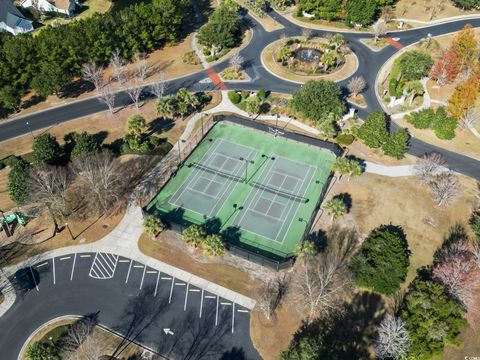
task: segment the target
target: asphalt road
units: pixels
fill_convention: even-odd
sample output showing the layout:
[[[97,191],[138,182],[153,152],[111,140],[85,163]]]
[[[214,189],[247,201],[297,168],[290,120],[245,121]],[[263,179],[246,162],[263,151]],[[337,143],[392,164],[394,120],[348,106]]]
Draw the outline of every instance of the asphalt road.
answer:
[[[263,68],[260,58],[262,50],[270,43],[279,39],[282,34],[289,36],[300,35],[302,28],[290,22],[274,11],[270,14],[285,27],[273,32],[267,32],[249,15],[245,14],[244,19],[253,30],[253,38],[249,45],[239,53],[247,60],[244,66],[252,81],[245,83],[225,83],[229,89],[258,89],[262,88],[276,92],[292,93],[298,89],[300,85],[276,77]],[[64,122],[107,110],[106,106],[95,99],[87,99],[59,107],[55,107],[43,112],[0,123],[0,141],[2,141],[26,134],[31,130],[43,129]],[[399,50],[391,45],[379,52],[373,52],[360,42],[360,38],[368,38],[372,35],[361,33],[345,33],[344,36],[359,60],[358,70],[352,76],[363,76],[369,85],[364,94],[368,107],[364,109],[357,109],[360,117],[364,118],[372,111],[381,108],[374,90],[375,79],[382,65]],[[474,178],[480,180],[480,161],[428,144],[412,137],[410,144],[409,153],[417,156],[433,151],[441,153],[445,158],[449,166],[454,170]],[[429,33],[435,36],[446,34],[460,30],[466,24],[471,24],[475,27],[480,27],[480,19],[470,19],[441,24],[425,28],[395,32],[390,35],[398,39],[403,46],[414,44]],[[169,81],[168,92],[173,93],[183,86],[193,91],[212,90],[213,84],[202,81],[207,79],[207,74],[203,71],[178,79]],[[131,103],[129,97],[124,93],[120,93],[116,100],[116,106],[125,106]],[[228,60],[213,67],[218,72],[228,66]],[[344,90],[349,79],[338,82]],[[328,31],[313,31],[313,35],[323,35]],[[397,128],[396,124],[392,122],[392,129]]]
[[[108,254],[86,254],[72,254],[37,263],[31,267],[35,280],[23,297],[18,295],[15,303],[0,320],[0,339],[1,359],[15,360],[29,335],[47,321],[65,315],[96,316],[101,324],[129,338],[154,350],[169,359],[261,359],[251,341],[249,331],[250,313],[238,305],[164,274],[129,259]],[[164,329],[169,329],[169,334],[165,333]],[[24,270],[30,273],[30,267]]]

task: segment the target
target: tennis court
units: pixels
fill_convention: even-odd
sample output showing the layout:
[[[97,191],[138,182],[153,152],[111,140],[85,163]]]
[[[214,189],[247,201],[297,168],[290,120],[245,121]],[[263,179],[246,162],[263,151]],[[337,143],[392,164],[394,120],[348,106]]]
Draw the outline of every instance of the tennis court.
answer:
[[[186,226],[191,223],[200,224],[217,223],[216,231],[222,233],[227,241],[244,244],[281,257],[286,257],[292,254],[296,245],[302,240],[308,222],[313,216],[322,193],[327,184],[335,156],[329,151],[284,139],[227,122],[217,123],[147,207],[147,211],[155,213],[168,220]]]

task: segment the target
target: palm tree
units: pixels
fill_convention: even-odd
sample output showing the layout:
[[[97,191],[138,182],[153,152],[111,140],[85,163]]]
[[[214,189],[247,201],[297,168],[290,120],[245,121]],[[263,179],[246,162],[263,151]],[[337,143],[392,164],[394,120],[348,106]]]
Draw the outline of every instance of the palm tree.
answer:
[[[335,65],[336,59],[336,57],[332,51],[327,51],[323,53],[321,57],[321,61],[323,64],[326,72],[331,66]]]
[[[349,177],[348,176],[348,181],[350,181],[351,177],[354,177],[359,176],[362,174],[363,170],[361,164],[357,161],[353,160],[349,160],[349,169],[348,173]]]
[[[173,99],[171,96],[160,98],[159,98],[156,104],[156,108],[157,114],[162,116],[165,119],[168,115],[172,116],[175,110],[175,107]]]
[[[326,209],[331,218],[332,221],[342,217],[345,215],[347,209],[345,203],[339,198],[333,198],[324,205],[325,211]]]

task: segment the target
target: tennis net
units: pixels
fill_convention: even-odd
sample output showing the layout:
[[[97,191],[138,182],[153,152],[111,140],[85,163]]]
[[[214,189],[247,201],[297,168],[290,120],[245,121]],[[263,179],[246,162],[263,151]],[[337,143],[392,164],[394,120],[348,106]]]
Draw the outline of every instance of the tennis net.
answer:
[[[205,165],[198,163],[192,163],[191,165],[196,168],[212,174],[218,175],[228,179],[231,180],[238,182],[244,182],[245,178],[225,172],[223,172],[217,169],[214,169]]]
[[[257,188],[288,199],[291,200],[298,202],[302,202],[304,203],[308,202],[308,198],[289,193],[282,190],[271,187],[267,185],[258,183],[256,182],[252,182],[251,185],[252,187]]]

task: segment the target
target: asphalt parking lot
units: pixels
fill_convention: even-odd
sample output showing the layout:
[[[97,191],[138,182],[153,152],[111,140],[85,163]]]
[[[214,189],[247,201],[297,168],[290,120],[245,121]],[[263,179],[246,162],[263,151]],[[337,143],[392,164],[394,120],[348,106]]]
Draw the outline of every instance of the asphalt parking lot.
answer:
[[[108,253],[79,253],[71,254],[42,261],[22,270],[22,281],[16,282],[19,294],[14,305],[0,320],[0,348],[5,359],[16,359],[18,352],[30,334],[48,320],[65,315],[97,315],[99,322],[130,339],[145,345],[166,357],[172,359],[260,359],[251,341],[249,331],[250,314],[249,310],[188,283],[127,258]]]

